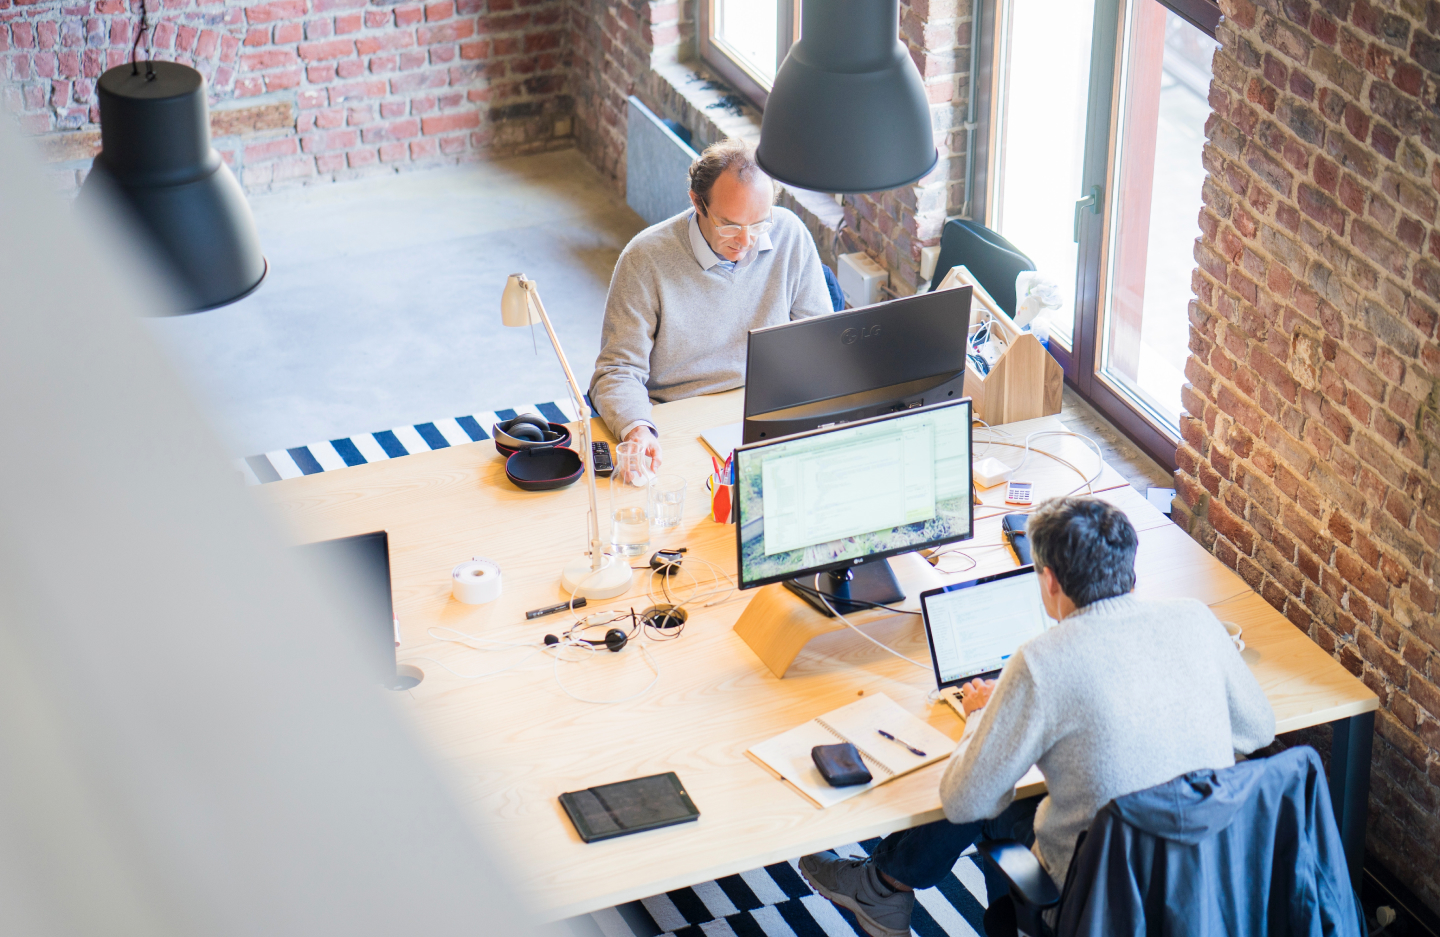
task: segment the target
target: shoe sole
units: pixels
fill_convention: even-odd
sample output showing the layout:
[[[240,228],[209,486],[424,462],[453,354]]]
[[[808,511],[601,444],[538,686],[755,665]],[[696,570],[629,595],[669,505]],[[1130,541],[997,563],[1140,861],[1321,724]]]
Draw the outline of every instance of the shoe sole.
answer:
[[[812,879],[801,866],[800,872],[803,879],[816,893],[830,901],[853,912],[862,928],[872,937],[911,937],[912,931],[908,926],[904,931],[886,927],[869,917],[850,896],[832,892]]]

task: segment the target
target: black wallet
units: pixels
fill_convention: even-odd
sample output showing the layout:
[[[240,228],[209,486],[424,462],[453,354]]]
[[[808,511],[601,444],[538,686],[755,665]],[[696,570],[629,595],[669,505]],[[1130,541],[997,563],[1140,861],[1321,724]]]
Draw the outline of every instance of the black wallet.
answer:
[[[854,743],[845,743],[816,746],[812,748],[812,759],[823,778],[833,787],[845,787],[869,783],[872,779],[872,774],[865,766]]]

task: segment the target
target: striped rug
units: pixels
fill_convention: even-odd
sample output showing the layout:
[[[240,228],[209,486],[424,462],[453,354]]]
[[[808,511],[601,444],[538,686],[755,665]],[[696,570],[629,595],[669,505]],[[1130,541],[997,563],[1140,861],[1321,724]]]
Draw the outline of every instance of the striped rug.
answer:
[[[852,913],[815,894],[802,879],[794,859],[608,909],[571,921],[573,933],[590,937],[778,937],[866,937]],[[919,892],[911,922],[912,934],[922,937],[983,937],[984,880],[973,853],[962,857],[944,883]],[[880,844],[879,838],[836,849],[840,855],[863,856]]]
[[[516,407],[443,419],[274,451],[237,460],[233,463],[249,485],[261,484],[404,456],[489,439],[492,425],[524,413],[536,413],[553,423],[573,422],[577,417],[573,403],[566,401],[520,405]]]

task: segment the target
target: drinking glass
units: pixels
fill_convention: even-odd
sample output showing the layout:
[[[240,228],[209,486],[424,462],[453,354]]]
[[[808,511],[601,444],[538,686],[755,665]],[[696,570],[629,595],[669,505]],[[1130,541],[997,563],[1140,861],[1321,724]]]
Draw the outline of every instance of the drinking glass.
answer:
[[[614,464],[610,480],[611,551],[617,555],[634,556],[644,553],[649,545],[649,521],[648,488],[653,477],[641,445],[633,442],[622,442],[616,446]]]
[[[686,482],[682,476],[670,474],[656,476],[649,486],[649,507],[651,519],[654,526],[660,528],[674,528],[680,526],[683,516]]]

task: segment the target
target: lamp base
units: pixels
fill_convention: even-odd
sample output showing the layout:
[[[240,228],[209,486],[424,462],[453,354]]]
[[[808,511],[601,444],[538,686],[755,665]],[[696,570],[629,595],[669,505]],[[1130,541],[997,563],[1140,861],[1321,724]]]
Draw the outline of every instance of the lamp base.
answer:
[[[565,565],[560,584],[566,592],[588,599],[608,599],[622,594],[630,588],[633,576],[628,558],[604,554],[600,570],[592,570],[590,556],[578,557]]]

